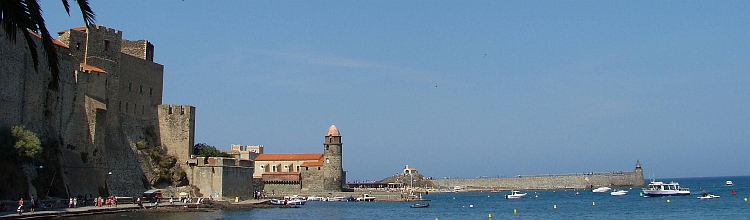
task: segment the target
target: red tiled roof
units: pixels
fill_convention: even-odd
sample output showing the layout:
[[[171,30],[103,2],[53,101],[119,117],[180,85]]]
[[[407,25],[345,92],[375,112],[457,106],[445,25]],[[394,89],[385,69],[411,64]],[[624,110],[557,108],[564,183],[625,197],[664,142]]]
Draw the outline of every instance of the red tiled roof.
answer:
[[[303,162],[300,166],[304,167],[319,166],[323,166],[323,158],[322,156],[319,160],[315,161],[309,161]]]
[[[319,153],[314,153],[316,154],[261,154],[257,156],[255,160],[258,161],[284,161],[305,160],[319,160],[321,159],[323,155]]]
[[[84,32],[88,29],[87,28],[86,26],[82,26],[78,27],[72,28],[70,30],[80,31]]]
[[[105,73],[106,75],[106,71],[103,70],[94,66],[89,65],[82,63],[80,65],[84,70],[95,71],[93,72]]]
[[[69,47],[60,41],[56,39],[53,39],[53,43],[58,46],[65,48],[69,48]],[[28,32],[37,37],[41,39],[41,35],[32,31],[28,31]]]

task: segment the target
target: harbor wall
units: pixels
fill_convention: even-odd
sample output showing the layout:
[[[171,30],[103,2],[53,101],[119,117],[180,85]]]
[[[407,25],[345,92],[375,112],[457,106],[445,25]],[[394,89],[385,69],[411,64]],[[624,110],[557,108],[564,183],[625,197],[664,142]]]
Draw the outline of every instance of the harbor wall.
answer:
[[[603,187],[601,186],[617,187],[646,186],[641,169],[638,169],[632,172],[589,173],[563,174],[535,175],[498,178],[455,179],[448,179],[432,180],[435,185],[445,188],[460,186],[467,190],[516,189],[574,189]]]

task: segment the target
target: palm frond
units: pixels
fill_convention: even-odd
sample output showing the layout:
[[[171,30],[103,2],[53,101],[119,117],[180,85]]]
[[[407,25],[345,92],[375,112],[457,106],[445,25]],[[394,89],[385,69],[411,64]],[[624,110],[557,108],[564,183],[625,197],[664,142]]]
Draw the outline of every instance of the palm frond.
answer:
[[[58,86],[58,81],[60,72],[59,67],[59,62],[56,49],[54,45],[52,37],[46,27],[45,21],[41,14],[41,8],[36,0],[26,0],[26,4],[29,11],[30,18],[35,22],[37,26],[37,30],[31,30],[34,31],[39,31],[41,34],[42,47],[43,47],[45,51],[49,69],[50,69],[52,77],[53,78],[49,85],[49,89],[57,90]],[[34,66],[38,65],[38,61],[36,61]],[[39,58],[34,57],[35,61]]]
[[[95,22],[95,14],[91,7],[90,6],[88,0],[76,0],[82,13],[83,19],[86,24],[86,26],[93,25]],[[66,0],[62,0],[66,2],[68,1]]]

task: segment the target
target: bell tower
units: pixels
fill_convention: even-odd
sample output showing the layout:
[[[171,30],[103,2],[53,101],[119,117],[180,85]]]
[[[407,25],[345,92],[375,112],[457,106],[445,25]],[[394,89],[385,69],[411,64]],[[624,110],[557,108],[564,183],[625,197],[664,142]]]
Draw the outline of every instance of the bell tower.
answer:
[[[345,182],[342,165],[342,149],[341,136],[338,129],[335,125],[331,125],[326,134],[324,144],[324,151],[323,155],[324,159],[323,168],[323,189],[327,191],[341,191],[343,183]]]

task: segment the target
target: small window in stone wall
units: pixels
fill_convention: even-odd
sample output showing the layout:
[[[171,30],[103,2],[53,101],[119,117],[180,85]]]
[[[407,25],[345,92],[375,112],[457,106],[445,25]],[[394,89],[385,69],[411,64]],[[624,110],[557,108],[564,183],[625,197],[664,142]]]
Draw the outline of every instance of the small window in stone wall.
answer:
[[[125,110],[126,114],[129,110],[129,103],[126,102],[125,108],[126,106]]]
[[[152,96],[153,94],[153,87],[149,87],[149,95]]]
[[[104,50],[102,51],[107,52],[109,50],[110,42],[109,40],[104,40]]]
[[[129,92],[132,92],[132,82],[130,82],[128,88]]]
[[[316,169],[320,170],[322,168],[319,167]]]
[[[309,170],[309,167],[305,167],[305,170]]]
[[[300,171],[300,167],[298,165],[296,168],[296,171]]]
[[[120,101],[118,105],[118,111],[121,112],[122,110],[121,106],[122,108],[122,101]]]
[[[140,85],[139,92],[139,94],[143,94],[143,85]]]

